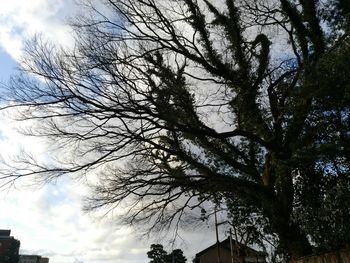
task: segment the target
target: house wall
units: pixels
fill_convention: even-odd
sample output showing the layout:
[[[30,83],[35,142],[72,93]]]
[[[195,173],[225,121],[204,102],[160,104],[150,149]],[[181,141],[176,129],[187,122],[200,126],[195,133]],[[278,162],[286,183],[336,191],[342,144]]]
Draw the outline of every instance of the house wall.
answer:
[[[13,239],[9,238],[5,239],[4,237],[4,239],[0,238],[0,255],[5,255],[8,251],[8,250],[10,247],[13,241]]]
[[[40,263],[49,263],[49,258],[41,258],[39,262]]]
[[[302,258],[298,260],[296,260],[292,263],[326,263],[324,262],[331,263],[350,263],[350,250],[340,250],[340,251],[318,255],[311,256]]]
[[[0,256],[2,256],[6,255],[11,257],[16,255],[17,254],[18,254],[20,243],[20,242],[12,237],[7,237],[1,236],[0,239]]]
[[[19,263],[39,263],[40,261],[40,257],[35,255],[20,255]]]

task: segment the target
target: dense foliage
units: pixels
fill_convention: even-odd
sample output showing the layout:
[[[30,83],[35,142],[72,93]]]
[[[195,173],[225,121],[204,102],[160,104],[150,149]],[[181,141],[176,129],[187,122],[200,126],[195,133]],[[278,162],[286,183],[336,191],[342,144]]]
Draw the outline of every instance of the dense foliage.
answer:
[[[90,199],[90,209],[127,204],[128,209],[122,217],[128,222],[150,223],[152,229],[172,225],[177,226],[187,211],[200,207],[208,200],[231,210],[231,214],[248,213],[247,218],[258,218],[261,226],[255,225],[255,234],[278,236],[279,249],[287,256],[296,257],[308,254],[314,250],[323,251],[345,246],[350,242],[350,215],[349,204],[350,122],[349,114],[350,98],[349,59],[350,55],[349,26],[350,5],[348,0],[228,0],[224,1],[196,0],[167,1],[147,0],[105,0],[95,6],[85,1],[85,16],[78,17],[73,25],[76,33],[76,45],[73,50],[59,48],[35,39],[27,48],[24,71],[39,76],[39,81],[22,74],[12,85],[11,107],[19,109],[18,119],[39,120],[26,132],[50,139],[57,159],[46,162],[25,158],[15,168],[16,173],[3,173],[16,178],[25,175],[36,174],[48,179],[67,174],[96,174],[101,181]]]
[[[164,247],[160,244],[152,244],[150,248],[150,251],[147,252],[148,258],[151,259],[149,263],[186,263],[187,261],[186,257],[183,255],[183,251],[180,249],[176,249],[171,252],[172,253],[167,254],[167,252],[162,248]]]

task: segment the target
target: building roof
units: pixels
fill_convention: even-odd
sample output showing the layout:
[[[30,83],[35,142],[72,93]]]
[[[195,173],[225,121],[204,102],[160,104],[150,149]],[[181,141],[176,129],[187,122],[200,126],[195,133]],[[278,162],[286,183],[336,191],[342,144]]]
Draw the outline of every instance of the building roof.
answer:
[[[11,233],[11,230],[4,230],[0,229],[0,236],[2,236],[9,237]]]
[[[253,254],[266,257],[267,255],[268,254],[262,251],[258,251],[250,247],[243,244],[239,244],[243,247],[245,247],[246,250]],[[221,249],[225,249],[229,251],[231,250],[230,247],[230,239],[229,237],[224,240],[220,242],[220,247]],[[214,244],[203,250],[197,253],[195,257],[199,257],[204,254],[208,251],[212,249],[216,249],[217,243],[214,243]],[[233,238],[233,244],[237,243],[236,242]]]

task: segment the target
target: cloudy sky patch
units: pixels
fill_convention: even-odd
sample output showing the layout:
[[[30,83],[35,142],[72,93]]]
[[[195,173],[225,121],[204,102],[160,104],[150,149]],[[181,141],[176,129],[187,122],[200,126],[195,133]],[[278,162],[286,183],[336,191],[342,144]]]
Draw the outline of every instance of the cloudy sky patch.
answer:
[[[66,10],[73,10],[73,0],[33,0],[29,1],[25,0],[13,0],[9,1],[4,1],[1,3],[0,16],[0,46],[15,59],[20,59],[22,49],[24,42],[34,34],[44,34],[47,38],[64,44],[70,41],[70,30],[66,22],[67,18],[71,13]]]

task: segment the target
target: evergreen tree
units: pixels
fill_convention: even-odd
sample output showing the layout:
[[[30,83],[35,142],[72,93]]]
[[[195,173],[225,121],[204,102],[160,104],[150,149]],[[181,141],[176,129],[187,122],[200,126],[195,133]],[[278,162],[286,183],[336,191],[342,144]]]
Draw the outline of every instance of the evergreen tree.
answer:
[[[150,262],[148,263],[167,263],[166,260],[167,254],[165,250],[164,250],[162,245],[158,244],[152,244],[148,253],[147,251],[148,258],[150,258]]]
[[[180,249],[176,249],[171,252],[171,253],[167,255],[167,263],[186,263],[187,261],[186,257],[183,255],[183,251]]]
[[[162,248],[164,247],[160,244],[152,244],[149,252],[147,252],[148,257],[152,260],[148,263],[186,263],[187,261],[186,257],[183,255],[183,251],[180,249],[176,249],[171,252],[172,253],[167,254],[167,252]]]

